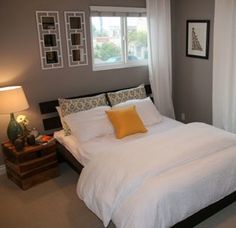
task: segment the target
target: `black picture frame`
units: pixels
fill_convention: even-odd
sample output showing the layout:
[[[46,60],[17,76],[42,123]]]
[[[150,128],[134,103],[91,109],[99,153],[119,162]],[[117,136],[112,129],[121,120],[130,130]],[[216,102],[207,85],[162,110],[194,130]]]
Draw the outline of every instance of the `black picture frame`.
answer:
[[[73,50],[72,51],[72,56],[73,62],[81,61],[81,56],[80,49],[75,49]]]
[[[49,64],[54,64],[58,63],[58,55],[57,51],[48,51],[50,52],[46,52],[46,63]]]
[[[43,17],[42,18],[42,26],[44,30],[56,29],[55,28],[55,22],[54,17],[48,16],[50,17],[45,16]]]
[[[81,45],[81,33],[71,33],[71,45]]]
[[[82,22],[81,17],[77,16],[71,16],[70,18],[69,16],[70,26],[71,29],[76,29],[81,30],[82,26]]]
[[[53,47],[57,46],[56,35],[57,34],[45,34],[44,37],[44,46],[47,47]]]
[[[189,57],[199,58],[204,59],[208,59],[209,57],[209,48],[210,28],[210,20],[187,20],[186,23],[186,56]]]

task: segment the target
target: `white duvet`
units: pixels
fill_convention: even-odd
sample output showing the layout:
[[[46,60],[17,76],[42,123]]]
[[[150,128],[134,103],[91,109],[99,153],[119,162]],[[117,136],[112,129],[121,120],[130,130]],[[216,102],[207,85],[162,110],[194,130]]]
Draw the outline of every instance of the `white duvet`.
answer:
[[[236,136],[219,129],[200,123],[193,123],[178,127],[158,135],[151,135],[142,139],[135,140],[115,148],[110,148],[92,159],[82,171],[77,187],[77,192],[79,196],[85,203],[103,222],[106,227],[111,219],[118,228],[146,228],[169,227],[191,215],[203,208],[215,202],[236,190]]]

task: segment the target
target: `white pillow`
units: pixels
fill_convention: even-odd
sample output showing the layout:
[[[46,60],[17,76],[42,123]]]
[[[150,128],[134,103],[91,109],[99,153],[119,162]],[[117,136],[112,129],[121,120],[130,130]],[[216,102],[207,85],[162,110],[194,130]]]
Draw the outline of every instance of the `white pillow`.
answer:
[[[110,110],[112,108],[109,106],[101,106],[85,111],[81,111],[76,113],[72,113],[64,117],[65,122],[66,122],[71,130],[72,134],[78,139],[81,141],[87,141],[96,137],[102,136],[114,133],[114,131],[112,125],[109,120],[105,112],[106,110]]]
[[[144,99],[136,99],[125,101],[127,102],[120,103],[112,107],[113,108],[122,107],[126,107],[131,105],[135,105],[136,107],[136,111],[137,111],[145,126],[150,126],[158,123],[161,122],[162,118],[161,114],[158,111],[149,97],[148,97]]]

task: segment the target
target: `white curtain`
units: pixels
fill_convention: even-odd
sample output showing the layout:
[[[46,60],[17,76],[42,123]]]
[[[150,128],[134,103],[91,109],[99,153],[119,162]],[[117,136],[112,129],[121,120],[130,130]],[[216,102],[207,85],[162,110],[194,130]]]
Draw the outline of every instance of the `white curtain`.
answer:
[[[236,0],[216,0],[215,3],[214,31],[214,40],[213,77],[213,125],[235,133],[236,133]]]
[[[170,0],[146,0],[147,10],[147,18],[149,30],[149,77],[151,85],[155,103],[161,113],[169,117],[174,118],[174,112],[172,98],[172,77],[171,44],[171,17]]]

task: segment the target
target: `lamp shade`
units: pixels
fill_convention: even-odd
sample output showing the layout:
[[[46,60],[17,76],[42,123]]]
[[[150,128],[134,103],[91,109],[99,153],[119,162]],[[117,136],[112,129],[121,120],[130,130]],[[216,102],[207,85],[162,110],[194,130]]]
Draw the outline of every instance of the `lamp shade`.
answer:
[[[0,88],[0,114],[7,114],[16,112],[24,110],[28,108],[29,106],[25,95],[22,87],[20,86],[11,86],[7,87],[4,87]]]

